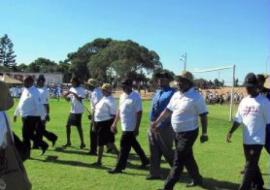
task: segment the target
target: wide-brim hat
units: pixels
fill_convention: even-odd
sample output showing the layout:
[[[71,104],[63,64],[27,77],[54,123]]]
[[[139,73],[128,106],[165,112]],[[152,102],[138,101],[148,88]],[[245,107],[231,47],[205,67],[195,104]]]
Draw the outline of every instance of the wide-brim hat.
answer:
[[[13,99],[10,94],[8,85],[5,82],[1,81],[0,82],[0,92],[1,90],[0,97],[0,111],[4,111],[10,109],[13,105],[14,104]]]
[[[96,79],[90,78],[89,80],[88,78],[87,84],[91,86],[96,87],[98,86],[98,81]]]
[[[244,86],[247,87],[258,87],[258,83],[257,76],[253,73],[248,73],[245,78],[244,82]]]
[[[112,85],[108,83],[104,83],[101,88],[103,90],[108,92],[112,92]]]
[[[179,76],[178,74],[175,78],[176,81],[180,81],[183,80],[188,81],[192,83],[193,83],[194,78],[192,73],[188,71],[186,71],[182,72]]]

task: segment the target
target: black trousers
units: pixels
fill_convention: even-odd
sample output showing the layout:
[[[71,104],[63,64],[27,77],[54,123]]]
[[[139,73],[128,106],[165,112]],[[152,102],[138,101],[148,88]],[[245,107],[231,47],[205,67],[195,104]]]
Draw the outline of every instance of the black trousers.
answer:
[[[42,131],[41,133],[37,134],[37,138],[39,138],[39,140],[42,140],[43,136],[47,138],[48,140],[52,142],[56,140],[57,139],[57,135],[55,135],[55,134],[51,132],[46,129],[46,123],[44,122],[40,122],[40,127]],[[34,143],[34,147],[37,147],[36,143],[35,145]]]
[[[128,158],[131,148],[132,147],[139,156],[141,160],[142,164],[148,163],[148,159],[145,154],[138,141],[137,140],[135,135],[133,131],[131,132],[123,132],[121,137],[120,144],[120,153],[116,167],[118,169],[122,170],[126,168]]]
[[[95,153],[97,152],[97,131],[96,131],[94,122],[91,122],[90,127],[90,152]]]
[[[198,134],[198,129],[195,130],[186,132],[176,133],[176,140],[175,138],[176,147],[175,151],[173,167],[171,169],[170,173],[165,182],[165,186],[164,189],[168,190],[172,190],[177,181],[178,181],[181,174],[184,166],[186,167],[189,173],[189,174],[195,182],[201,180],[201,176],[199,172],[199,169],[194,157],[192,148],[195,141],[196,141]]]
[[[41,122],[41,125],[42,135],[50,141],[55,141],[57,137],[57,135],[56,135],[52,132],[48,131],[46,128],[46,123],[45,122]]]
[[[239,189],[241,190],[245,190],[250,189],[251,185],[252,184],[257,186],[257,189],[262,189],[264,183],[260,169],[258,165],[258,164],[263,146],[264,145],[244,145],[243,144],[246,161],[245,169],[243,179]]]
[[[44,149],[49,146],[48,145],[48,144],[41,139],[40,136],[42,137],[43,129],[42,131],[41,125],[41,121],[40,117],[36,116],[27,116],[22,119],[23,123],[22,136],[23,134],[23,142],[26,146],[26,147],[30,149],[31,147],[31,140],[33,141],[35,145],[39,148]]]

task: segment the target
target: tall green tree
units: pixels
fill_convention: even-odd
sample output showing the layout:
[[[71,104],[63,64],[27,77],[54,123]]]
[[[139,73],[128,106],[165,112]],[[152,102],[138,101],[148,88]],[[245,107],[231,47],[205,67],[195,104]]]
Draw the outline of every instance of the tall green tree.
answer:
[[[103,72],[99,69],[102,67],[97,67],[96,69],[95,64],[88,68],[88,64],[92,56],[99,54],[101,50],[105,49],[112,40],[113,39],[108,38],[106,39],[98,38],[91,42],[87,43],[81,47],[75,52],[69,53],[67,57],[68,57],[68,61],[70,62],[70,69],[72,73],[79,76],[84,80],[92,76],[93,78],[92,74],[98,73],[98,76],[104,76]],[[92,71],[95,70],[95,72]]]
[[[16,66],[16,59],[15,61],[16,56],[14,51],[13,50],[13,44],[11,40],[6,33],[4,36],[0,38],[0,65],[11,68]]]
[[[114,70],[118,78],[121,78],[127,75],[127,73],[140,73],[144,70],[149,71],[153,71],[154,69],[162,67],[161,61],[160,63],[158,53],[149,50],[143,46],[141,46],[137,43],[130,40],[124,41],[118,41],[114,40],[109,43],[107,47],[101,50],[99,53],[92,56],[88,64],[89,70],[92,76],[99,78],[99,76],[102,81],[107,79],[106,75],[107,71],[111,69]]]
[[[55,72],[57,71],[57,67],[58,67],[57,63],[46,58],[37,58],[37,59],[33,61],[33,62],[28,65],[27,70],[29,72],[39,72],[46,73]]]
[[[95,78],[101,81],[110,81],[113,76],[119,78],[124,76],[128,73],[141,73],[143,70],[148,71],[152,71],[157,68],[162,67],[161,63],[160,63],[158,54],[156,52],[149,50],[145,47],[140,45],[137,43],[130,40],[124,41],[113,40],[109,38],[105,39],[99,38],[95,40],[86,44],[81,47],[76,51],[68,54],[68,60],[70,63],[70,68],[71,72],[85,80],[89,77]]]

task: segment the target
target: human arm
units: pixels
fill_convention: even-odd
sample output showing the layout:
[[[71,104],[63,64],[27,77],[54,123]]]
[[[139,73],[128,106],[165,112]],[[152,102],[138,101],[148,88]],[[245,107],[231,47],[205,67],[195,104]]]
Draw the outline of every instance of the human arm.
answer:
[[[118,110],[115,116],[114,121],[111,127],[111,130],[113,133],[117,133],[117,124],[120,118],[120,114],[119,110]]]
[[[232,126],[228,132],[226,138],[227,143],[231,143],[232,134],[233,134],[236,129],[240,126],[240,125],[241,124],[236,121],[234,121]]]

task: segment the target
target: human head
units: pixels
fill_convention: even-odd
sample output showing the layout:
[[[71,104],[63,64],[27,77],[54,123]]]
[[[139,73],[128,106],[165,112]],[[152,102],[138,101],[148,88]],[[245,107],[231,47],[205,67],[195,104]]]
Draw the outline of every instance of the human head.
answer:
[[[80,82],[79,78],[75,76],[73,78],[72,76],[70,83],[71,81],[72,87],[76,87],[80,86],[81,83]]]
[[[98,81],[96,79],[90,78],[89,80],[88,78],[87,84],[90,90],[93,91],[97,86],[98,88]]]
[[[44,87],[46,79],[45,79],[44,75],[39,75],[38,79],[37,80],[37,86],[40,87]]]
[[[101,88],[102,90],[103,95],[106,96],[110,96],[112,93],[112,88],[111,84],[107,83],[104,83]]]
[[[258,86],[258,81],[256,75],[253,73],[249,73],[245,76],[244,85],[246,89],[247,93],[248,94],[252,96],[255,96],[257,94]]]
[[[259,74],[257,75],[258,87],[260,90],[264,88],[264,84],[266,79],[264,75],[263,74]]]
[[[129,94],[132,90],[132,86],[133,82],[132,79],[128,78],[124,78],[126,79],[122,80],[121,84],[122,88],[123,91],[127,94]]]
[[[156,78],[159,88],[163,88],[168,87],[170,82],[173,80],[173,76],[167,71],[166,70],[162,70],[158,72],[154,75],[154,78]]]
[[[177,85],[179,89],[181,92],[185,92],[190,89],[190,88],[194,86],[193,81],[194,78],[193,77],[192,73],[187,71],[185,71],[180,75],[176,76]]]
[[[27,88],[31,87],[32,85],[33,87],[34,81],[34,80],[32,76],[26,76],[24,79],[23,84],[24,82],[24,87]]]

